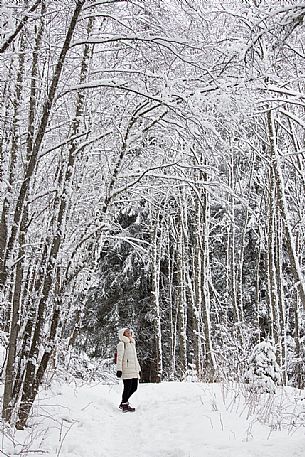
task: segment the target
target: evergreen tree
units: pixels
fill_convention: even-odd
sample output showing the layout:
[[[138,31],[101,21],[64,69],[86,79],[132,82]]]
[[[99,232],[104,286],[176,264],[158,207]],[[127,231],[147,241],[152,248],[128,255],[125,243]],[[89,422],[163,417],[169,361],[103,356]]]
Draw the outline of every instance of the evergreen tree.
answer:
[[[263,341],[255,346],[249,361],[249,369],[245,376],[245,380],[251,390],[260,393],[274,393],[276,385],[278,385],[281,381],[281,377],[280,368],[276,360],[276,350],[270,341]]]

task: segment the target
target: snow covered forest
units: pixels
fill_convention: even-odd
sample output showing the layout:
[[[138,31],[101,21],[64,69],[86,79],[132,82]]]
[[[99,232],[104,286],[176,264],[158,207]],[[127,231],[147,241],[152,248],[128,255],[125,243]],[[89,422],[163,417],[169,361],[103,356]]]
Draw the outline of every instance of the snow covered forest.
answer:
[[[0,0],[0,343],[2,350],[3,420],[23,430],[45,375],[59,370],[86,379],[90,362],[101,368],[112,361],[119,327],[131,325],[136,335],[143,382],[182,381],[192,377],[207,384],[229,380],[250,384],[263,373],[268,380],[259,385],[269,393],[275,384],[304,389],[305,383],[305,70],[305,1],[281,0]],[[266,371],[257,369],[264,358]]]

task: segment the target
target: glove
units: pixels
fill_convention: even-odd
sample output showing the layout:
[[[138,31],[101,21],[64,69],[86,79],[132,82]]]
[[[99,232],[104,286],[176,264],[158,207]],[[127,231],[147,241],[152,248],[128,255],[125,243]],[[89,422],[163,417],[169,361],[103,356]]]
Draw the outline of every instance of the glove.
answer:
[[[116,375],[119,379],[122,375],[122,371],[118,370],[116,373]]]
[[[139,378],[141,378],[141,370],[139,373]]]

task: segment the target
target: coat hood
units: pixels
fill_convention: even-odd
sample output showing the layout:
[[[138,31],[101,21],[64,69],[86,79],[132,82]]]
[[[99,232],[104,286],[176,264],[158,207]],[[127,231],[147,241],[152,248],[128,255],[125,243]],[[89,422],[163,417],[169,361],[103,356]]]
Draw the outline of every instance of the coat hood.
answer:
[[[131,341],[133,342],[134,341],[133,337],[134,339],[133,331],[128,327],[123,327],[125,328],[120,329],[118,333],[119,339],[119,340],[125,342],[123,343],[127,343]],[[131,340],[127,337],[122,334],[124,333],[126,329],[128,329],[129,328],[130,329],[132,338],[131,339]]]

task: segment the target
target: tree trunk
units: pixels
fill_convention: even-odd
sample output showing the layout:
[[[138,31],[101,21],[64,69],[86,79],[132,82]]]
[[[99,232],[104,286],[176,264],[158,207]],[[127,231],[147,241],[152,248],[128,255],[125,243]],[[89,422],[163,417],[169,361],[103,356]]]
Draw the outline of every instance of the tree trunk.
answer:
[[[278,325],[278,312],[277,279],[275,260],[275,216],[276,212],[275,207],[276,195],[273,171],[271,169],[270,176],[270,182],[269,193],[268,208],[269,212],[268,217],[268,249],[267,253],[268,275],[268,296],[269,306],[270,328],[270,335],[269,335],[274,342],[278,351],[279,338]]]
[[[216,365],[214,355],[211,333],[210,306],[210,283],[211,279],[210,266],[210,250],[209,246],[210,228],[210,211],[209,196],[206,190],[203,196],[203,225],[204,229],[202,241],[203,266],[202,270],[203,302],[202,310],[203,316],[203,325],[205,341],[205,371],[204,375],[206,380],[209,382],[214,382],[216,378]]]
[[[18,260],[16,265],[16,269],[14,279],[14,288],[12,306],[11,320],[7,358],[5,374],[5,381],[3,399],[3,404],[2,415],[5,421],[10,421],[14,406],[13,389],[16,377],[16,370],[15,363],[20,325],[20,311],[23,277],[23,269],[25,250],[24,251],[25,239],[25,231],[27,222],[26,211],[24,211],[20,228]]]
[[[283,220],[286,237],[286,244],[296,288],[297,288],[300,298],[302,306],[305,310],[305,280],[301,270],[297,254],[295,240],[292,231],[285,192],[285,186],[282,171],[280,160],[277,148],[276,131],[274,123],[274,114],[272,110],[269,110],[267,114],[268,128],[270,147],[270,151],[275,178],[275,182],[277,190],[277,199]]]
[[[46,275],[43,281],[35,326],[25,373],[22,398],[19,413],[19,419],[18,426],[22,428],[24,426],[33,402],[37,393],[39,384],[47,362],[50,357],[45,355],[42,360],[36,376],[35,375],[35,364],[37,361],[39,353],[41,329],[43,325],[45,308],[52,285],[54,265],[58,252],[60,244],[60,236],[66,205],[63,201],[67,194],[65,194],[61,204],[56,226],[57,228],[52,243],[46,269]],[[52,105],[65,59],[72,39],[74,30],[83,5],[85,1],[78,1],[72,17],[70,23],[60,56],[55,70],[47,100],[44,105],[42,118],[34,141],[32,145],[31,135],[34,132],[30,125],[28,140],[28,148],[32,146],[32,150],[28,150],[28,162],[26,165],[25,178],[21,186],[14,215],[14,223],[7,246],[6,262],[11,255],[20,225],[20,231],[25,212],[25,206],[31,178],[32,177],[36,166],[38,154],[46,129]],[[8,394],[12,395],[13,387],[13,380],[9,368],[7,380],[8,386],[6,400],[3,410],[4,417],[9,419],[7,404]],[[57,315],[59,315],[56,310],[54,313],[51,328],[51,334],[54,326],[58,321]],[[33,119],[33,100],[30,101],[30,124],[32,124]],[[10,338],[15,338],[19,328],[13,327]],[[71,179],[71,171],[68,167],[67,176],[67,180]],[[12,353],[10,360],[15,358],[15,353]],[[7,278],[7,273],[3,279]],[[33,86],[31,94],[33,95]],[[31,328],[31,324],[27,327]]]
[[[3,276],[2,281],[2,286],[5,282],[8,274],[6,267],[7,262],[11,255],[19,229],[22,213],[32,177],[36,168],[38,155],[47,127],[61,74],[66,57],[73,35],[75,28],[85,0],[78,0],[73,15],[71,19],[62,49],[56,65],[49,92],[47,98],[43,107],[41,120],[33,144],[31,154],[29,160],[26,164],[25,175],[21,185],[14,213],[12,229],[7,244]]]
[[[184,226],[185,222],[185,213],[186,209],[185,194],[185,188],[183,188],[180,202],[179,229],[177,252],[177,276],[178,280],[177,291],[177,314],[179,350],[179,360],[178,367],[181,380],[185,378],[187,371],[187,308],[186,285],[185,265],[188,261],[185,244],[186,243]]]
[[[175,295],[174,290],[174,274],[175,264],[173,250],[173,246],[175,243],[174,239],[169,235],[172,230],[174,231],[174,225],[171,217],[170,216],[169,226],[167,236],[167,249],[168,271],[168,286],[169,314],[170,336],[170,346],[169,361],[170,359],[169,375],[170,379],[174,379],[176,368],[176,331],[175,306],[174,299]]]
[[[277,323],[278,321],[278,338],[279,342],[278,355],[279,363],[282,370],[282,381],[284,385],[287,385],[287,344],[286,337],[287,325],[285,301],[284,295],[283,284],[283,267],[282,269],[283,261],[282,251],[283,241],[283,233],[282,221],[279,207],[277,205],[276,212],[276,229],[275,260],[276,282],[277,286],[278,308],[277,312],[278,316]]]
[[[154,316],[153,327],[154,327],[155,349],[155,355],[156,359],[155,363],[156,371],[154,378],[157,383],[161,382],[162,378],[163,370],[162,340],[161,323],[160,298],[160,251],[162,244],[162,221],[160,224],[160,216],[158,213],[157,218],[157,223],[156,223],[152,239],[153,246],[152,267],[152,279],[154,299],[154,308],[153,312]]]

